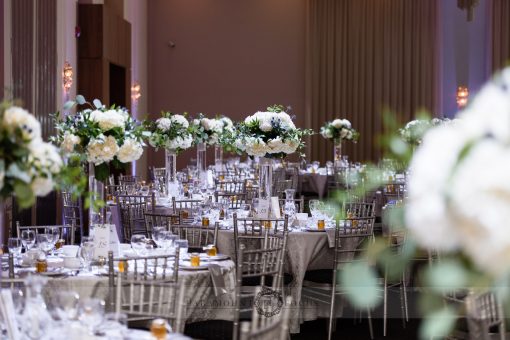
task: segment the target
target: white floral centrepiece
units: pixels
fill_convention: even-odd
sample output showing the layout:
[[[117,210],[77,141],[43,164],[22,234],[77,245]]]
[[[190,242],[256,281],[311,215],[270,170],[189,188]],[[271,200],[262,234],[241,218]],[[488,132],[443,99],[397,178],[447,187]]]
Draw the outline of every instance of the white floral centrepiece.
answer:
[[[231,135],[234,130],[234,125],[231,119],[225,116],[216,118],[206,118],[203,114],[199,114],[198,118],[194,119],[192,125],[193,136],[196,144],[205,143],[208,145],[221,145],[222,136],[225,134]]]
[[[152,146],[156,148],[163,148],[178,153],[191,147],[193,140],[190,130],[190,124],[184,115],[176,114],[169,112],[163,112],[162,117],[153,122],[146,122],[146,129],[150,132],[149,143]]]
[[[346,119],[334,119],[333,121],[325,123],[321,128],[320,132],[324,139],[330,139],[338,141],[344,140],[348,140],[357,141],[359,134],[355,129],[353,129],[350,121]]]
[[[36,196],[45,196],[53,190],[56,179],[63,167],[63,162],[57,148],[51,144],[42,141],[40,124],[34,116],[22,108],[4,102],[0,107],[0,200],[4,199],[13,194],[16,196],[18,204],[24,209],[34,204]]]
[[[270,158],[283,158],[287,155],[295,153],[299,148],[304,146],[303,141],[304,136],[311,134],[311,130],[305,130],[297,128],[289,115],[283,111],[283,107],[279,106],[269,107],[267,112],[258,112],[246,118],[239,126],[239,136],[236,147],[251,156],[265,157]]]
[[[406,211],[406,222],[418,243],[424,247],[448,253],[460,251],[473,261],[478,270],[496,278],[501,277],[510,272],[510,229],[508,225],[510,218],[510,69],[505,69],[495,80],[484,87],[469,107],[459,114],[460,120],[453,124],[442,125],[431,129],[425,134],[422,144],[417,150],[411,164],[411,177],[408,184],[409,196]]]
[[[86,102],[82,96],[77,96],[76,100],[66,104],[66,109],[78,104],[83,105],[87,104],[90,108],[78,112],[74,115],[69,115],[60,120],[57,115],[56,129],[58,134],[56,140],[64,152],[83,155],[83,162],[88,162],[95,165],[95,177],[101,181],[106,179],[109,173],[109,162],[117,168],[122,168],[126,164],[137,160],[142,156],[144,144],[143,138],[146,134],[140,124],[130,116],[126,109],[114,106],[106,107],[98,99],[94,100],[93,104]]]

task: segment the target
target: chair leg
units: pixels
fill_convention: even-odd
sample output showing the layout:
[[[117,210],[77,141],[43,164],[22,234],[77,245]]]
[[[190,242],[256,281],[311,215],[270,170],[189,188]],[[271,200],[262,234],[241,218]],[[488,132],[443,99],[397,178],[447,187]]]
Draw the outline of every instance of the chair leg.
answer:
[[[403,328],[406,328],[405,311],[405,305],[403,295],[403,284],[402,282],[399,288],[400,302],[401,312],[402,324]]]
[[[388,293],[387,280],[385,277],[384,282],[383,301],[383,335],[385,338],[387,331],[387,307]]]
[[[367,308],[367,315],[369,326],[370,338],[373,340],[374,338],[373,328],[371,314],[370,308]]]
[[[409,322],[408,304],[407,295],[407,288],[406,277],[406,273],[404,269],[402,282],[403,288],[404,301],[405,311],[405,318],[406,322]]]

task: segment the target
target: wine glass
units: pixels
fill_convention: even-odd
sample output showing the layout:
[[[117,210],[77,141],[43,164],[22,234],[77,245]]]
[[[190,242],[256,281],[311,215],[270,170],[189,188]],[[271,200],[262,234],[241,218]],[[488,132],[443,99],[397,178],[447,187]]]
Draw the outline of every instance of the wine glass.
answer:
[[[93,237],[88,236],[90,237],[83,237],[81,244],[80,251],[80,255],[84,261],[85,265],[86,271],[91,271],[91,262],[93,258],[94,254],[94,242]]]
[[[310,200],[309,202],[309,206],[310,212],[313,218],[315,219],[319,215],[320,211],[320,206],[321,202],[318,200]]]
[[[30,250],[34,245],[36,240],[35,236],[35,232],[34,230],[26,229],[21,231],[21,238],[24,248],[25,246],[26,251]]]
[[[152,237],[157,246],[161,247],[161,243],[160,245],[161,239],[161,233],[164,231],[166,231],[166,227],[162,226],[154,226],[153,229],[152,233]]]
[[[54,318],[64,321],[75,320],[78,316],[78,310],[79,296],[77,292],[71,291],[60,291],[51,296],[51,305],[53,312]]]
[[[45,233],[51,236],[50,238],[50,242],[51,242],[53,246],[52,251],[53,253],[53,249],[60,238],[60,228],[55,226],[45,227]]]
[[[37,243],[39,248],[47,254],[48,253],[52,250],[54,246],[52,242],[53,236],[48,234],[37,234],[36,237]]]
[[[177,239],[177,235],[175,235],[171,232],[166,230],[159,232],[159,242],[158,244],[166,251],[173,246],[176,239]]]
[[[240,208],[238,211],[238,217],[243,218],[247,218],[249,215],[251,210],[251,206],[248,204],[242,204],[241,203]]]
[[[179,256],[182,260],[186,254],[187,256],[188,250],[188,240],[184,239],[178,239],[180,240],[175,240],[174,243],[176,247],[179,247]]]
[[[88,327],[91,333],[94,333],[95,328],[101,324],[103,320],[105,309],[105,304],[104,300],[99,299],[95,298],[87,298],[80,300],[78,310],[78,318],[84,325]]]
[[[8,247],[9,253],[13,254],[15,258],[17,258],[21,255],[22,245],[22,240],[19,238],[8,238]]]

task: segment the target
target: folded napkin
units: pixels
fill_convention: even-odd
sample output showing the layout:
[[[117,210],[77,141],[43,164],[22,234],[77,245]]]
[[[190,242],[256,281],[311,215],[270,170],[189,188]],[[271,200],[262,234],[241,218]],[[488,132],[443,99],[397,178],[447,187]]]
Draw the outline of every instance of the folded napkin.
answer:
[[[214,290],[215,296],[219,296],[227,293],[224,277],[222,273],[222,268],[219,264],[210,263],[208,267],[209,271],[210,272]]]
[[[332,229],[326,229],[325,231],[327,235],[328,240],[328,244],[330,248],[334,248],[335,246],[335,230],[334,228]]]

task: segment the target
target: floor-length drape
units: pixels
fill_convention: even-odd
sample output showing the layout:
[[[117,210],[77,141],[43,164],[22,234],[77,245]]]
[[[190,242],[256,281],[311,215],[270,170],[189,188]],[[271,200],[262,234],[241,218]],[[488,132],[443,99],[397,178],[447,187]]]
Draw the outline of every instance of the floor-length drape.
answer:
[[[493,71],[497,71],[510,64],[510,1],[506,0],[491,0],[491,26],[492,38],[491,36],[492,68]]]
[[[436,80],[437,54],[437,1],[431,0],[309,0],[308,7],[307,40],[307,73],[306,96],[307,125],[318,131],[324,122],[336,118],[347,118],[362,135],[358,144],[346,143],[344,149],[352,160],[358,161],[379,159],[380,152],[373,144],[383,130],[382,113],[386,107],[399,114],[401,121],[411,120],[418,109],[424,108],[434,113],[437,102]],[[332,158],[332,143],[325,143],[320,135],[312,136],[309,146],[309,158],[323,162]]]

